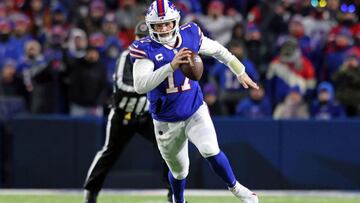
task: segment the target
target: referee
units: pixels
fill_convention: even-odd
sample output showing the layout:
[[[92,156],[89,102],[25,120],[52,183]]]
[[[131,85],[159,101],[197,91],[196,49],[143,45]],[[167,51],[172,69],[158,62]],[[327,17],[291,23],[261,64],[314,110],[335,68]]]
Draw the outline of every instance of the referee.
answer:
[[[113,101],[106,128],[106,139],[103,148],[96,155],[91,165],[86,178],[84,186],[85,192],[85,203],[96,203],[97,196],[102,187],[107,174],[116,161],[119,155],[127,145],[133,136],[138,133],[156,146],[156,143],[151,116],[148,112],[149,104],[144,93],[142,96],[136,93],[133,86],[132,65],[129,54],[129,50],[125,50],[120,56],[117,62],[117,66],[114,74],[113,95]],[[140,21],[135,28],[135,38],[138,39],[148,35],[148,29],[144,21]],[[168,169],[165,163],[163,163],[164,169],[163,173],[165,181],[168,181],[167,177]],[[172,194],[168,183],[168,200],[171,201]]]

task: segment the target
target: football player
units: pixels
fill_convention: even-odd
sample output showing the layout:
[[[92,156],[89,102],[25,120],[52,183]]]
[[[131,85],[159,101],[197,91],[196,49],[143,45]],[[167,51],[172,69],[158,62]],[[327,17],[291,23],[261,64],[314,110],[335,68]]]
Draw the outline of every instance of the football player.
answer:
[[[108,118],[108,122],[106,128],[106,140],[102,150],[99,151],[93,161],[84,184],[85,192],[85,203],[96,203],[98,194],[102,187],[106,176],[123,150],[127,145],[135,134],[138,133],[156,146],[156,142],[154,133],[152,120],[148,110],[149,108],[149,103],[146,98],[146,94],[137,94],[134,89],[133,84],[133,73],[132,75],[133,65],[130,59],[129,50],[125,50],[121,54],[118,59],[114,75],[113,104]],[[148,28],[144,21],[140,21],[135,28],[135,35],[136,39],[147,36],[148,34]],[[164,163],[164,179],[166,180],[168,169]],[[169,185],[168,199],[171,203],[171,190]]]
[[[190,56],[190,51],[214,57],[225,64],[236,74],[237,78],[244,88],[258,88],[257,84],[252,81],[245,71],[243,64],[225,48],[217,42],[205,37],[199,27],[194,22],[179,26],[180,16],[179,12],[172,3],[166,0],[156,0],[150,6],[145,17],[146,23],[149,29],[150,36],[134,42],[130,47],[130,55],[134,62],[134,90],[140,94],[147,93],[147,97],[150,102],[150,111],[152,115],[157,143],[162,156],[170,170],[168,176],[173,192],[173,203],[184,203],[184,189],[189,169],[188,146],[188,141],[192,142],[197,148],[203,157],[210,163],[216,174],[222,178],[231,192],[245,203],[258,203],[258,196],[237,181],[226,156],[219,148],[215,130],[211,119],[198,82],[185,77],[178,68],[180,64],[187,63]]]

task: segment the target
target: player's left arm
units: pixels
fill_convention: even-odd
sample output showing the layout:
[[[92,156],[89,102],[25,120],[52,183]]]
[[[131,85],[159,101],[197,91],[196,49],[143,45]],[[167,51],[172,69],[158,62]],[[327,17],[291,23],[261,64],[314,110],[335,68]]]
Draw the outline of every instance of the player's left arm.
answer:
[[[245,66],[232,54],[223,46],[219,43],[204,36],[202,36],[202,39],[200,47],[199,53],[202,54],[214,57],[215,58],[221,62],[227,65],[230,69],[237,77],[237,78],[240,83],[244,88],[248,88],[251,87],[257,89],[259,88],[257,84],[249,77],[245,70]]]

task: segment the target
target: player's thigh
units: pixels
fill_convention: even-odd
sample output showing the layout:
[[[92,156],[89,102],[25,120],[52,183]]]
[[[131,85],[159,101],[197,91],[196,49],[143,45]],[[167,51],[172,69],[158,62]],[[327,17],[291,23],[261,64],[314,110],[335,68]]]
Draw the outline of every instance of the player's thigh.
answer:
[[[173,122],[175,123],[162,122],[154,120],[154,124],[155,134],[159,150],[163,158],[166,162],[172,172],[182,173],[186,173],[188,169],[189,165],[188,150],[188,140],[184,133],[184,122]]]
[[[194,144],[202,155],[202,156],[206,158],[218,154],[220,151],[218,144],[216,133],[214,126],[209,113],[207,105],[203,104],[194,115],[189,118],[186,122],[185,132],[190,141]]]
[[[156,140],[160,151],[164,156],[174,156],[179,153],[179,152],[183,147],[187,141],[187,138],[184,133],[184,123],[182,122],[163,122],[155,120],[154,121],[154,128]]]

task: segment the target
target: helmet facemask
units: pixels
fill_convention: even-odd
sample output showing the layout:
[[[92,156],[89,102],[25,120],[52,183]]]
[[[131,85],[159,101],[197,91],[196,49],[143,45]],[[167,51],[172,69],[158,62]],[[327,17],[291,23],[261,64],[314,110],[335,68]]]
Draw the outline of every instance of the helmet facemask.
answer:
[[[153,39],[157,42],[163,44],[168,44],[175,41],[177,36],[179,32],[179,24],[178,20],[173,20],[171,21],[167,21],[173,23],[173,27],[171,30],[163,32],[157,32],[154,28],[155,24],[157,24],[158,23],[153,23],[147,26],[150,27],[151,27],[150,35],[152,39]],[[168,23],[166,22],[160,22],[163,23]]]

